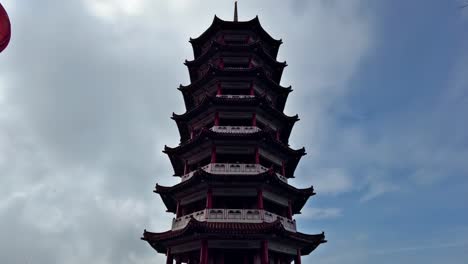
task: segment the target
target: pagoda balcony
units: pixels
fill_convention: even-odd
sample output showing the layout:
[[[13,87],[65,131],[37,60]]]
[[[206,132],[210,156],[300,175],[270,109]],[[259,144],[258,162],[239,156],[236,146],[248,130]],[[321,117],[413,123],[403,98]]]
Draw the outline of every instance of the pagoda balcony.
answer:
[[[233,175],[254,175],[266,172],[270,169],[259,164],[251,164],[229,163],[210,163],[200,168],[205,171],[212,174]],[[181,177],[182,181],[185,181],[191,178],[196,171],[193,171],[187,174],[186,174]],[[288,179],[284,176],[276,172],[276,176],[282,181],[286,183],[288,182]]]
[[[210,130],[217,133],[223,133],[242,134],[246,134],[255,133],[261,131],[261,129],[255,126],[213,126]]]
[[[262,222],[271,223],[280,220],[280,221],[285,229],[292,232],[296,232],[296,221],[275,214],[261,209],[203,209],[205,210],[198,211],[188,215],[173,219],[172,224],[172,230],[176,230],[184,228],[187,225],[191,218],[193,218],[199,221],[211,222],[234,223],[264,223]]]
[[[255,95],[216,95],[217,98],[230,99],[251,99],[255,98]]]

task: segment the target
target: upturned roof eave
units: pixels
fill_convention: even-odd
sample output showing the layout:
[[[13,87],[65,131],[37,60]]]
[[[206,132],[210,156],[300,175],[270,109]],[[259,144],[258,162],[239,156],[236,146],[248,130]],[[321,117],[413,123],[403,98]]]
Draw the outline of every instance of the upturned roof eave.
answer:
[[[239,236],[239,238],[251,235],[263,235],[276,237],[280,236],[300,245],[301,255],[307,255],[322,243],[326,243],[325,236],[323,232],[320,234],[308,234],[297,232],[287,231],[279,219],[271,223],[233,223],[211,222],[199,221],[193,218],[191,218],[186,226],[179,230],[171,230],[164,232],[157,233],[149,232],[145,230],[141,239],[147,241],[156,251],[164,253],[165,251],[167,242],[192,235],[197,233],[197,237],[190,237],[193,239],[199,239],[204,236],[209,235],[221,234],[225,235],[226,234]]]
[[[190,38],[189,41],[192,45],[196,45],[205,40],[215,31],[227,26],[234,27],[251,26],[249,27],[259,31],[257,32],[265,38],[265,40],[270,41],[278,45],[278,47],[282,44],[282,40],[273,38],[269,33],[264,30],[260,23],[258,16],[250,20],[246,21],[238,21],[236,22],[232,21],[228,21],[220,19],[217,15],[215,15],[211,24],[202,34],[195,38]],[[230,29],[232,28],[227,28]]]
[[[264,136],[265,139],[281,148],[298,158],[306,155],[304,147],[299,149],[293,149],[277,140],[272,137],[272,135],[263,131],[260,131],[253,133],[246,134],[242,133],[224,133],[216,132],[206,129],[205,129],[191,140],[180,145],[176,147],[171,147],[165,146],[163,152],[164,153],[170,155],[180,151],[185,151],[183,150],[189,146],[197,143],[202,139],[212,139],[217,136],[230,137],[247,137],[252,138]]]
[[[185,181],[176,184],[172,186],[164,186],[156,184],[154,192],[160,195],[170,195],[177,191],[187,187],[196,184],[209,180],[210,182],[214,182],[224,177],[228,177],[232,178],[237,177],[241,177],[245,180],[250,180],[254,181],[261,180],[268,180],[268,182],[285,188],[295,193],[295,195],[301,196],[301,199],[310,197],[315,195],[313,186],[306,188],[297,188],[287,183],[280,180],[273,172],[267,171],[253,175],[250,177],[245,178],[245,175],[237,175],[229,174],[223,175],[210,173],[201,169],[196,170],[191,178]]]
[[[261,49],[255,54],[259,54],[261,58],[266,58],[271,63],[275,65],[273,66],[279,67],[283,69],[288,66],[285,60],[282,62],[278,61],[265,51],[265,50],[261,45],[262,41],[257,41],[243,45],[239,45],[223,44],[217,41],[213,41],[210,46],[203,54],[196,58],[192,60],[185,60],[184,63],[187,67],[199,66],[202,65],[205,60],[215,53],[220,52],[232,50],[242,50],[247,49],[247,51],[253,51],[249,49]]]
[[[286,87],[282,86],[278,83],[266,76],[265,70],[261,67],[255,67],[242,70],[224,69],[220,69],[211,64],[210,64],[208,69],[203,77],[187,85],[180,85],[177,89],[184,94],[189,93],[212,79],[213,75],[224,74],[237,74],[241,73],[245,77],[245,73],[256,74],[260,74],[260,77],[267,81],[275,91],[286,94],[290,93],[292,91],[291,86]]]
[[[293,126],[295,122],[299,121],[298,115],[289,116],[271,106],[270,104],[266,103],[266,101],[263,97],[245,98],[220,98],[213,96],[206,96],[200,104],[196,107],[182,114],[178,114],[174,113],[171,118],[177,122],[182,121],[188,121],[192,117],[198,113],[202,111],[207,109],[210,105],[225,103],[226,101],[246,103],[249,102],[251,103],[254,102],[258,104],[258,106],[265,108],[265,107],[269,108],[265,111],[270,111],[274,115],[287,122],[291,126]]]

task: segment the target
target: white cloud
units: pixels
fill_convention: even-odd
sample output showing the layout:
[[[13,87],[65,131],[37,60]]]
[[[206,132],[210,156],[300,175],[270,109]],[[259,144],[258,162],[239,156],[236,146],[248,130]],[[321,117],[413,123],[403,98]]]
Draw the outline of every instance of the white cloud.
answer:
[[[297,219],[300,220],[317,220],[332,219],[337,218],[342,216],[342,209],[338,208],[307,208],[302,211],[302,214],[298,215]]]
[[[113,21],[120,17],[141,15],[148,1],[144,0],[85,0],[86,4],[94,15],[102,19],[109,21]]]
[[[330,195],[335,195],[351,191],[353,188],[353,181],[351,176],[345,173],[344,169],[335,168],[333,169],[326,169],[320,170],[314,173],[315,175],[310,178],[314,185],[314,188],[318,194],[323,195],[329,194]]]
[[[400,188],[396,185],[384,179],[375,178],[371,178],[368,182],[367,186],[366,186],[364,195],[360,198],[360,201],[363,202],[369,201],[389,192],[394,192],[399,190]]]

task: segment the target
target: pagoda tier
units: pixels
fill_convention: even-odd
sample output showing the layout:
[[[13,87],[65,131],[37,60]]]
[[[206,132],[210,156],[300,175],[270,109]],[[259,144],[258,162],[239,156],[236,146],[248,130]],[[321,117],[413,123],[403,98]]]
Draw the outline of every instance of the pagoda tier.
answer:
[[[146,241],[158,252],[167,254],[170,264],[174,259],[179,263],[200,263],[208,263],[208,257],[214,263],[272,263],[269,261],[277,261],[273,263],[289,263],[294,259],[298,264],[301,255],[308,255],[319,245],[326,242],[324,234],[311,235],[288,231],[279,219],[270,223],[243,223],[213,222],[199,221],[192,217],[184,228],[160,233],[144,232],[142,239]]]
[[[282,112],[272,107],[270,103],[266,100],[265,96],[260,97],[256,96],[220,96],[207,96],[200,105],[181,115],[173,114],[172,118],[176,121],[181,137],[181,142],[188,140],[204,128],[209,128],[216,125],[221,126],[236,123],[240,126],[255,126],[263,130],[267,130],[272,131],[277,134],[277,138],[287,145],[292,128],[299,119],[297,115],[293,116],[287,116]]]
[[[243,130],[233,132],[214,127],[211,129],[204,129],[194,138],[174,148],[166,146],[163,152],[168,154],[174,169],[175,175],[183,175],[198,167],[204,166],[209,163],[227,163],[232,162],[261,164],[266,167],[271,167],[277,172],[288,178],[294,177],[293,173],[302,156],[307,155],[304,148],[296,150],[292,149],[278,140],[270,133],[260,130],[255,127],[243,127]]]
[[[234,21],[226,21],[222,20],[215,15],[212,23],[208,29],[197,38],[193,39],[191,37],[190,42],[192,45],[195,59],[199,57],[208,50],[213,41],[217,41],[228,44],[244,44],[253,41],[263,41],[265,49],[272,58],[276,59],[280,45],[282,44],[282,40],[277,40],[271,37],[262,27],[257,16],[253,19],[249,21],[238,22]]]
[[[252,42],[241,45],[224,44],[214,40],[207,51],[202,55],[196,59],[191,61],[186,60],[184,64],[188,67],[191,81],[194,82],[202,77],[209,64],[217,65],[221,68],[249,68],[259,66],[263,66],[265,70],[271,78],[276,84],[280,82],[283,70],[287,66],[286,62],[279,62],[272,58],[264,49],[261,41]]]
[[[189,110],[195,107],[202,102],[207,95],[258,95],[263,95],[271,102],[272,106],[280,111],[283,111],[288,95],[292,90],[291,87],[283,87],[271,79],[263,67],[259,66],[248,68],[226,68],[222,69],[217,65],[209,64],[202,78],[186,86],[181,85],[178,89],[182,92],[186,108]]]
[[[206,200],[210,195],[227,197],[232,196],[239,196],[250,197],[238,205],[230,199],[226,205],[221,199],[219,203],[219,207],[236,206],[240,206],[258,209],[265,209],[271,212],[286,218],[291,219],[294,214],[299,214],[309,197],[315,195],[313,187],[302,189],[295,188],[287,183],[287,179],[267,168],[254,164],[209,164],[191,173],[185,177],[181,183],[168,187],[157,185],[154,192],[159,194],[166,206],[168,212],[177,213],[180,217],[205,208],[192,207],[200,200]],[[231,181],[229,186],[223,185],[227,181]],[[266,208],[264,200],[270,203]]]

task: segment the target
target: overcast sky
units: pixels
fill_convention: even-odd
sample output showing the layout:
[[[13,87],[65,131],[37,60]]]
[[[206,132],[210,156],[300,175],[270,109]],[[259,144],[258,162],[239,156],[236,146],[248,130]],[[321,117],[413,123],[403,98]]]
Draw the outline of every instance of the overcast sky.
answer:
[[[214,14],[229,21],[233,16],[233,1],[155,0],[2,0],[12,22],[12,40],[0,58],[0,262],[7,264],[97,263],[163,263],[163,257],[139,239],[144,229],[161,232],[169,229],[173,215],[166,213],[160,198],[152,193],[155,183],[171,185],[176,183],[169,160],[161,151],[164,145],[176,146],[179,141],[176,124],[169,118],[172,112],[185,112],[182,96],[175,87],[189,83],[188,71],[182,62],[193,57],[188,37],[197,37],[211,24]],[[321,246],[302,262],[328,264],[444,263],[465,264],[468,255],[468,10],[460,10],[458,0],[346,0],[244,1],[239,2],[239,20],[249,20],[258,14],[263,27],[274,37],[283,39],[278,60],[288,62],[281,85],[293,87],[285,112],[290,115],[298,113],[301,119],[290,136],[293,148],[305,146],[308,153],[298,167],[293,185],[303,187],[313,184],[318,195],[312,198],[297,219],[300,230],[307,233],[325,232],[329,243]]]

